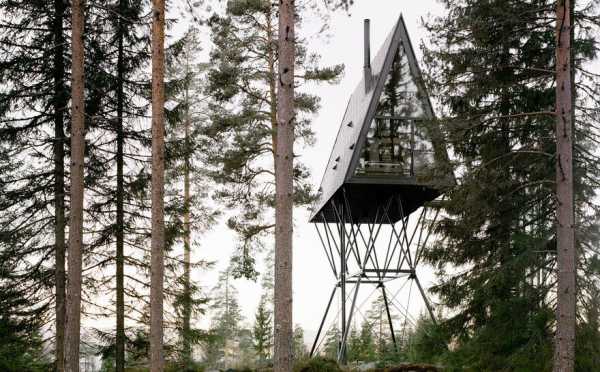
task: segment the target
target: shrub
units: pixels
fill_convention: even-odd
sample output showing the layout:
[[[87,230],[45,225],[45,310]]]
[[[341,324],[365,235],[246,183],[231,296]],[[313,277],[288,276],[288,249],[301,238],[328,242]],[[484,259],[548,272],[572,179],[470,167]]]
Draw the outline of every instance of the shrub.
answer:
[[[342,370],[337,363],[337,362],[331,359],[318,357],[310,359],[299,362],[294,368],[294,372],[342,372]]]

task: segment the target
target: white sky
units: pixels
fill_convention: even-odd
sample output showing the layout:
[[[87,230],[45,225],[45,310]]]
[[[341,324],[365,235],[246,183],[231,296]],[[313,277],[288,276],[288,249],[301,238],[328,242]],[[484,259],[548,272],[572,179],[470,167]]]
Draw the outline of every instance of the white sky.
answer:
[[[371,49],[374,56],[402,12],[417,55],[420,60],[420,43],[426,38],[425,31],[421,26],[421,17],[426,18],[430,14],[440,14],[443,10],[436,0],[409,1],[405,0],[356,0],[350,16],[343,13],[333,14],[329,32],[332,36],[326,40],[311,40],[311,49],[321,54],[323,65],[344,63],[346,68],[344,77],[338,85],[316,87],[312,92],[322,98],[322,109],[313,122],[318,142],[314,147],[302,150],[302,161],[310,167],[315,186],[319,183],[333,144],[336,134],[350,95],[361,78],[363,63],[363,19],[371,18]],[[299,324],[305,329],[306,343],[311,342],[319,323],[333,284],[333,277],[313,226],[307,222],[308,212],[295,209],[294,256],[293,270],[294,306],[294,323]],[[195,258],[208,260],[217,262],[215,269],[205,273],[194,273],[193,278],[205,288],[209,289],[215,285],[219,271],[226,267],[235,244],[235,237],[225,226],[219,226],[207,235],[198,238],[201,242],[201,246],[195,253]],[[239,279],[236,284],[239,290],[239,300],[247,322],[252,322],[260,293],[259,284]],[[426,273],[422,283],[427,287],[433,278],[430,273]]]

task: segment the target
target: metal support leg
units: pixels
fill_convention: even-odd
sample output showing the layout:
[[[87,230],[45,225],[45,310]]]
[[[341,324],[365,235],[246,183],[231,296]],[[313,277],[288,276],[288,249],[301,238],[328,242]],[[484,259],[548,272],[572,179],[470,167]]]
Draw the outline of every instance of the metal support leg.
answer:
[[[420,292],[426,306],[428,310],[430,316],[434,324],[437,324],[434,314],[433,309],[424,291],[418,278],[415,273],[414,278],[414,279]]]
[[[345,329],[346,331],[342,339],[341,348],[342,346],[341,354],[346,356],[347,341],[348,335],[350,328],[354,311],[355,311],[356,302],[358,293],[360,287],[362,276],[360,276],[356,282],[353,298]]]
[[[392,318],[390,313],[388,300],[386,292],[385,287],[382,282],[380,286],[382,290],[384,302],[388,319],[389,326],[395,350],[398,351],[397,343],[393,326]]]
[[[409,216],[404,216],[404,207],[400,196],[390,197],[388,201],[377,205],[377,213],[371,222],[357,222],[353,220],[353,212],[344,190],[344,198],[336,197],[329,201],[329,207],[334,213],[326,218],[325,214],[321,213],[325,237],[317,230],[327,258],[337,280],[336,285],[333,289],[315,339],[310,352],[311,357],[317,354],[326,321],[335,297],[340,296],[340,320],[334,321],[341,331],[341,337],[338,341],[337,350],[337,361],[344,366],[347,362],[347,345],[354,314],[363,305],[357,306],[357,294],[361,286],[374,285],[381,289],[392,341],[397,352],[402,341],[397,339],[394,328],[391,306],[395,306],[395,298],[391,298],[385,287],[388,281],[404,277],[408,274],[408,282],[414,278],[432,321],[436,322],[432,306],[419,280],[414,273],[420,262],[423,248],[432,234],[431,226],[433,222],[426,218],[427,210],[423,208],[415,225],[409,222]],[[379,250],[376,241],[383,225],[389,226],[391,237],[380,245],[387,245],[387,251]],[[390,219],[390,208],[396,201],[401,215],[400,228]],[[377,256],[381,251],[386,254],[381,267]],[[355,284],[354,293],[347,293],[347,284]],[[407,305],[404,323],[404,330],[409,319]],[[360,226],[367,226],[366,236]],[[340,262],[338,267],[335,258],[338,254]],[[353,296],[352,301],[347,303],[347,296]],[[357,264],[350,258],[353,254]],[[407,296],[411,299],[411,290]]]
[[[345,366],[346,362],[346,348],[343,340],[345,340],[347,331],[346,326],[346,273],[347,269],[346,252],[346,246],[344,217],[343,206],[340,207],[342,211],[339,222],[340,226],[339,230],[340,232],[340,259],[341,263],[340,268],[341,307],[341,341],[338,352],[338,362]]]
[[[326,320],[327,316],[336,293],[337,286],[336,284],[333,288],[332,292],[330,297],[323,317],[321,322],[316,336],[312,347],[310,353],[310,357],[312,358],[316,349],[318,342],[321,333]]]

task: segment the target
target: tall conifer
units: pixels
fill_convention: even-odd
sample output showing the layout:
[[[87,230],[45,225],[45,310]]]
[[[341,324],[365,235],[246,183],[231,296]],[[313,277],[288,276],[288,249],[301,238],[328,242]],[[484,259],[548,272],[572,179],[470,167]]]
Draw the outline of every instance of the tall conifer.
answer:
[[[165,0],[153,0],[152,5],[152,150],[152,228],[151,251],[151,280],[150,303],[151,307],[150,342],[150,366],[152,372],[164,372],[163,327],[163,300],[165,236],[164,207],[164,176],[165,158],[164,135],[164,106],[165,102],[164,85],[165,54],[164,45],[165,19]]]
[[[503,368],[545,370],[551,369],[554,314],[556,303],[556,250],[555,117],[553,108],[555,103],[555,1],[533,0],[509,2],[499,1],[443,2],[448,14],[428,22],[427,27],[432,37],[432,45],[425,50],[430,86],[435,96],[447,110],[442,121],[447,141],[455,155],[458,185],[447,193],[446,211],[448,215],[438,226],[445,243],[430,248],[426,254],[430,262],[437,266],[443,279],[433,290],[454,315],[443,324],[457,342],[457,348],[451,353],[450,361],[465,368],[496,370]],[[594,198],[598,177],[598,157],[592,152],[597,143],[596,117],[591,115],[599,85],[597,77],[586,71],[586,64],[596,58],[597,48],[591,32],[598,31],[597,8],[591,2],[578,4],[575,18],[580,20],[573,45],[576,62],[573,67],[577,83],[576,142],[574,149],[576,227],[582,267],[597,249],[593,247],[598,208]],[[584,284],[581,299],[587,297]]]
[[[69,222],[67,307],[66,347],[66,371],[71,372],[79,372],[79,360],[82,276],[83,228],[84,185],[85,133],[84,60],[84,40],[85,2],[80,0],[74,0],[71,5],[72,27],[71,42],[72,58],[71,81],[71,114],[72,118],[71,133],[71,179],[70,186],[71,196]]]

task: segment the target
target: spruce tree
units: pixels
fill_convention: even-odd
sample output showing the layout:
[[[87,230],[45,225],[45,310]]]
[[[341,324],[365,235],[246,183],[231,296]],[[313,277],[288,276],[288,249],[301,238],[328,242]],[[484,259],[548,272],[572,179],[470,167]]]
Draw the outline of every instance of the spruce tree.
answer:
[[[42,300],[47,294],[41,286],[28,278],[32,274],[28,267],[23,265],[20,256],[14,254],[13,247],[4,240],[0,240],[0,370],[10,372],[42,372],[52,368],[52,362],[45,354],[42,334],[45,314],[51,309],[51,303]],[[0,147],[0,160],[3,156],[5,148]],[[0,192],[5,191],[0,183]],[[8,169],[0,167],[0,172]]]
[[[116,208],[114,229],[115,233],[115,292],[116,296],[115,307],[116,322],[115,343],[115,372],[123,372],[125,368],[125,352],[126,338],[125,315],[125,267],[126,263],[125,244],[126,215],[125,204],[125,148],[127,136],[126,113],[130,116],[135,113],[135,107],[132,103],[135,98],[140,96],[133,94],[137,85],[128,83],[133,74],[140,68],[141,62],[147,57],[147,53],[139,48],[147,45],[147,39],[136,35],[135,22],[140,20],[143,7],[141,2],[131,2],[127,0],[118,0],[116,7],[116,17],[110,17],[113,21],[114,36],[111,40],[116,43],[117,56],[116,65],[116,80],[114,86],[116,102],[116,131],[116,193],[115,204]]]
[[[360,329],[355,326],[351,329],[348,341],[348,357],[347,355],[348,361],[371,362],[377,360],[377,352],[373,332],[373,326],[370,321],[364,320],[360,326]]]
[[[206,336],[204,332],[193,326],[199,314],[204,313],[207,300],[200,292],[200,287],[192,278],[192,270],[205,270],[210,264],[201,260],[193,262],[192,251],[201,245],[200,237],[213,223],[218,213],[206,203],[212,186],[206,176],[204,148],[210,145],[202,134],[207,124],[206,99],[204,93],[206,73],[206,63],[200,62],[201,46],[197,28],[191,27],[181,38],[170,45],[167,51],[166,70],[167,77],[166,92],[167,105],[166,116],[166,191],[165,200],[168,223],[167,232],[167,250],[166,281],[175,284],[174,297],[175,323],[179,334],[178,355],[179,362],[189,366],[193,365],[192,349]],[[182,247],[183,254],[179,255],[179,247]]]
[[[308,351],[305,343],[304,336],[304,331],[302,327],[298,324],[294,327],[293,336],[293,361],[296,362],[300,361],[308,357]]]
[[[376,357],[376,349],[374,340],[373,335],[373,328],[372,324],[368,321],[364,321],[361,326],[360,335],[360,353],[358,359],[359,360],[367,362],[374,361]]]
[[[347,344],[347,360],[350,362],[360,361],[361,351],[361,341],[359,333],[355,324],[351,329],[348,337]]]
[[[68,26],[69,8],[63,1],[57,0],[53,2],[0,1],[0,15],[4,20],[0,26],[0,83],[3,87],[0,94],[0,142],[7,150],[6,157],[0,160],[8,167],[0,174],[0,182],[6,187],[0,197],[0,223],[3,233],[0,239],[4,240],[10,237],[10,245],[13,255],[20,256],[29,268],[29,275],[23,280],[38,283],[38,291],[50,291],[42,302],[55,298],[56,369],[64,371],[65,285],[65,215],[65,149],[68,143],[64,128],[70,119],[67,104],[69,97],[69,87],[66,62],[69,50],[65,35]],[[44,261],[46,257],[54,257],[54,265],[50,268]]]
[[[51,291],[55,294],[41,297],[41,302],[54,301],[56,309],[50,315],[54,317],[56,370],[64,371],[65,287],[65,226],[69,203],[69,183],[65,176],[65,163],[69,161],[70,110],[68,106],[69,100],[70,49],[68,43],[70,8],[63,0],[51,1],[0,1],[0,9],[6,21],[1,24],[2,72],[1,77],[4,88],[1,95],[0,138],[1,143],[12,148],[10,157],[0,161],[10,165],[7,172],[2,172],[1,181],[6,187],[6,192],[1,195],[2,238],[11,236],[13,254],[20,256],[29,268],[28,280],[36,282],[37,291]],[[99,151],[95,142],[104,128],[106,116],[107,77],[116,75],[107,73],[106,65],[110,65],[102,40],[109,33],[105,27],[111,9],[106,8],[104,2],[87,1],[88,13],[84,44],[86,65],[85,80],[89,82],[85,106],[86,117],[95,119],[87,122],[88,141],[87,145],[89,160],[85,181],[87,199],[93,203],[97,197],[95,190],[100,177],[106,170],[106,157]],[[86,260],[92,258],[87,248],[83,255]],[[92,237],[89,248],[98,246]],[[19,216],[29,220],[25,225]],[[86,217],[86,230],[91,227]],[[104,257],[91,261],[104,261]]]
[[[479,370],[496,370],[504,368],[545,371],[551,368],[555,302],[556,233],[555,228],[556,174],[555,117],[554,113],[555,57],[554,2],[543,0],[522,1],[474,1],[467,3],[443,1],[448,14],[428,22],[427,28],[432,38],[432,46],[425,51],[430,87],[444,109],[443,128],[456,160],[457,186],[448,191],[445,209],[448,214],[438,226],[444,242],[426,251],[427,259],[438,268],[442,281],[432,289],[453,314],[443,325],[458,345],[448,358],[448,363]],[[579,19],[573,44],[577,99],[574,152],[576,229],[581,268],[585,270],[596,239],[597,206],[594,198],[598,177],[598,159],[595,154],[597,117],[589,114],[594,111],[595,94],[598,90],[597,77],[586,70],[586,64],[596,58],[597,50],[592,34],[599,29],[593,2],[581,2],[575,11],[575,19]],[[582,275],[578,280],[582,300],[588,296],[590,279]]]
[[[212,319],[210,332],[213,338],[208,340],[206,360],[207,359],[208,364],[216,368],[222,368],[231,367],[236,355],[235,343],[239,341],[240,332],[241,330],[240,326],[243,319],[238,300],[238,294],[237,290],[233,284],[232,269],[229,268],[220,274],[218,283],[211,293],[213,318]]]
[[[71,166],[70,171],[71,209],[69,217],[68,271],[66,336],[65,345],[65,367],[68,372],[79,372],[80,344],[82,281],[83,230],[84,186],[85,136],[85,110],[84,49],[84,41],[85,5],[81,0],[73,0],[71,7],[72,26],[71,43],[72,58],[71,79],[71,114],[72,118],[71,133]]]
[[[272,317],[272,313],[268,308],[266,297],[262,296],[256,311],[254,326],[253,327],[254,349],[258,358],[258,365],[264,365],[271,355],[272,343],[272,332],[273,328]]]
[[[370,329],[373,335],[373,341],[378,358],[382,359],[389,351],[394,349],[391,331],[389,325],[389,321],[386,308],[386,302],[383,295],[379,295],[372,303],[370,308],[366,314],[366,320],[367,324],[364,330],[366,332]],[[395,324],[399,317],[390,307],[390,310],[391,321]]]
[[[25,296],[20,285],[11,278],[2,273],[0,279],[0,370],[8,372],[41,372],[51,369],[51,363],[46,359],[43,349],[44,345],[42,339],[42,315],[46,309],[36,304],[32,299]],[[0,264],[3,270],[10,266],[11,260],[7,259]]]
[[[152,5],[152,136],[152,228],[151,251],[151,290],[150,294],[151,312],[150,345],[150,367],[152,372],[163,372],[164,368],[163,319],[164,259],[165,243],[164,198],[164,171],[165,167],[164,120],[165,93],[164,89],[165,55],[164,38],[165,34],[165,0],[153,0]]]
[[[115,324],[114,331],[98,330],[102,341],[114,346],[114,359],[116,371],[124,371],[128,328],[140,317],[136,311],[135,302],[142,301],[140,283],[147,283],[143,276],[133,275],[133,269],[142,273],[149,267],[144,259],[145,236],[149,222],[147,197],[149,193],[149,172],[144,170],[149,166],[150,143],[146,116],[149,100],[148,94],[149,78],[144,70],[149,62],[149,34],[144,25],[144,15],[148,8],[147,1],[114,0],[107,6],[100,4],[97,8],[98,17],[94,23],[97,36],[95,43],[97,52],[92,58],[99,77],[93,81],[93,87],[101,101],[101,111],[95,115],[93,137],[89,142],[89,152],[93,160],[89,166],[96,181],[89,193],[87,213],[91,216],[86,222],[86,232],[89,237],[89,265],[95,268],[87,274],[94,279],[92,288],[86,289],[99,298],[106,289],[114,294],[114,311],[109,311],[101,306],[95,306],[95,310],[105,317],[114,316]],[[96,289],[100,283],[102,291]],[[97,303],[93,297],[90,301]]]
[[[341,333],[338,327],[333,327],[326,332],[324,338],[323,344],[321,348],[321,355],[329,359],[337,360],[338,356],[338,351],[340,346],[341,340]]]

